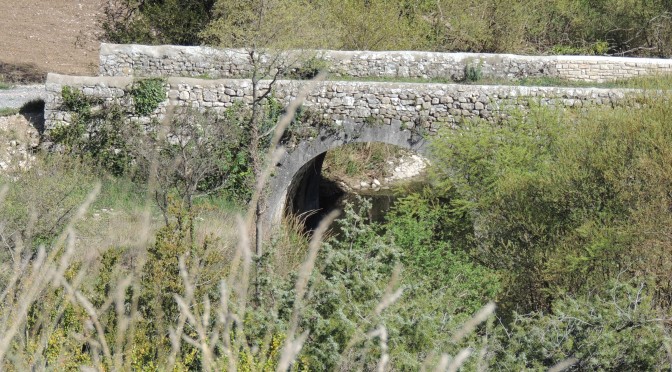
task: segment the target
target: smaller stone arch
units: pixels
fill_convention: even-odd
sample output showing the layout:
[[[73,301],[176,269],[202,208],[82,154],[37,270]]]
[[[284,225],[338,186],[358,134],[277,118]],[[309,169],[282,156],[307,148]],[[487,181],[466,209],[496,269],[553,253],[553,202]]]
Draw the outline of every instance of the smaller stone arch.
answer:
[[[428,147],[425,138],[416,132],[408,129],[402,129],[400,124],[371,124],[346,121],[336,129],[322,130],[314,139],[301,141],[295,148],[285,154],[276,166],[274,174],[269,182],[268,193],[265,200],[264,220],[268,226],[275,226],[280,222],[289,202],[300,203],[305,210],[319,208],[317,201],[319,197],[319,182],[322,164],[326,152],[351,143],[378,142],[398,146],[427,156]]]

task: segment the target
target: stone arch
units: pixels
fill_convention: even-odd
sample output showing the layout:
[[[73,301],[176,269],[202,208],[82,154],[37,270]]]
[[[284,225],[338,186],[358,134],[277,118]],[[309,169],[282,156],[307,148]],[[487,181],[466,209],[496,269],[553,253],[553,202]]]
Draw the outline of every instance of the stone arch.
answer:
[[[297,203],[297,194],[304,209],[317,208],[316,200],[319,196],[318,189],[322,163],[326,152],[351,143],[372,142],[379,142],[394,145],[426,155],[427,151],[427,143],[421,135],[411,130],[403,129],[399,125],[371,124],[364,124],[345,122],[336,131],[330,130],[323,130],[312,140],[305,140],[301,142],[293,149],[287,152],[278,163],[273,176],[269,182],[268,192],[265,205],[264,218],[268,226],[276,225],[280,221],[289,202]]]

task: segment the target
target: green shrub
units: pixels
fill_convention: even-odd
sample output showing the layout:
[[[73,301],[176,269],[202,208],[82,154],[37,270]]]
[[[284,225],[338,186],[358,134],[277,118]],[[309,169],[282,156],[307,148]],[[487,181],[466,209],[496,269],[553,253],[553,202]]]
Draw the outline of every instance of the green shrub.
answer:
[[[664,344],[670,340],[661,321],[665,316],[654,306],[650,288],[644,283],[613,281],[606,282],[603,289],[577,297],[564,296],[554,301],[551,312],[536,312],[525,315],[517,315],[508,329],[499,329],[496,340],[491,347],[493,370],[535,370],[546,369],[571,358],[575,359],[573,370],[665,370],[671,367]]]
[[[62,105],[65,110],[73,112],[79,115],[89,115],[91,110],[92,105],[100,103],[90,97],[85,96],[83,92],[79,89],[68,86],[63,86],[61,91],[61,95],[63,100]]]
[[[323,370],[337,367],[349,370],[373,369],[381,356],[378,341],[365,335],[379,326],[384,326],[388,334],[391,365],[400,369],[419,369],[428,354],[446,352],[455,354],[460,347],[471,346],[479,348],[478,337],[467,337],[463,343],[454,344],[449,339],[457,328],[486,302],[494,278],[486,270],[476,268],[455,255],[443,262],[441,273],[424,271],[419,267],[413,265],[412,252],[405,252],[409,245],[396,245],[397,238],[405,243],[413,241],[436,243],[423,232],[403,222],[402,212],[385,225],[372,224],[366,216],[370,204],[363,200],[360,207],[346,206],[344,218],[336,222],[339,234],[325,242],[319,254],[311,288],[305,300],[302,328],[310,332],[302,353],[312,368]],[[403,296],[380,315],[374,311],[385,295],[387,287],[403,288]],[[278,310],[280,315],[286,314],[291,307],[294,294],[291,290],[281,297],[289,302]],[[395,268],[402,268],[396,282],[392,284]],[[400,265],[406,261],[410,264],[403,269]],[[430,218],[419,223],[431,224]],[[429,245],[419,249],[432,249]]]
[[[446,130],[437,137],[433,146],[433,178],[436,185],[455,192],[454,202],[475,224],[465,251],[479,262],[503,273],[511,298],[502,300],[522,312],[547,309],[559,292],[577,294],[600,286],[624,271],[632,275],[645,274],[658,278],[662,273],[659,268],[668,267],[669,240],[661,234],[656,237],[641,233],[645,231],[668,231],[664,224],[672,218],[670,211],[661,209],[661,205],[669,205],[669,196],[664,190],[672,181],[666,165],[671,160],[667,152],[660,150],[672,135],[668,122],[670,110],[664,99],[644,99],[647,108],[595,108],[578,117],[567,112],[537,109],[524,118],[516,117],[504,123],[492,123],[481,120],[464,122],[458,130]],[[657,215],[656,220],[645,216]]]
[[[135,169],[135,154],[138,146],[137,142],[142,134],[142,130],[138,124],[127,119],[126,112],[118,105],[114,105],[92,112],[91,101],[79,93],[70,94],[64,87],[64,104],[71,110],[71,124],[63,123],[49,131],[49,138],[66,153],[76,155],[85,161],[115,175],[120,175],[130,173]]]
[[[202,42],[198,34],[210,20],[215,0],[193,0],[189,1],[169,0],[153,0],[149,1],[131,0],[121,0],[114,2],[107,3],[103,9],[104,16],[102,21],[103,39],[110,42],[119,43],[198,45]]]
[[[165,80],[157,78],[138,80],[133,85],[130,94],[133,99],[134,106],[136,115],[146,116],[154,112],[158,108],[160,104],[166,100]]]
[[[288,72],[287,77],[291,79],[304,80],[309,80],[314,78],[321,72],[326,72],[329,66],[328,62],[326,60],[313,56],[302,62],[300,64],[298,67],[290,69],[289,74]]]
[[[482,72],[480,64],[475,66],[471,64],[467,64],[466,66],[465,64],[465,77],[464,79],[466,82],[473,83],[480,81],[482,78]]]
[[[190,207],[196,195],[207,195],[215,192],[241,204],[248,200],[251,194],[252,175],[251,171],[248,134],[244,129],[245,118],[248,113],[245,107],[235,105],[220,115],[212,111],[201,112],[195,109],[178,110],[168,123],[168,137],[147,136],[147,143],[152,144],[139,153],[141,169],[149,169],[152,161],[158,161],[160,165],[158,171],[161,199],[174,192]],[[155,159],[152,149],[159,149]]]

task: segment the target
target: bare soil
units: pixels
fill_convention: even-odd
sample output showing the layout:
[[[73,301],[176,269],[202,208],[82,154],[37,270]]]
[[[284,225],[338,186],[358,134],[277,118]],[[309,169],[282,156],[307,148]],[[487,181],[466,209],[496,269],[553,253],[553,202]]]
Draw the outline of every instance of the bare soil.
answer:
[[[33,153],[39,142],[39,135],[38,131],[28,118],[30,116],[19,114],[8,116],[0,117],[0,175],[10,175],[30,168],[35,160]]]
[[[99,25],[105,0],[0,0],[0,74],[8,81],[19,83],[36,83],[43,82],[47,72],[52,72],[74,75],[93,75],[97,74],[100,29]]]

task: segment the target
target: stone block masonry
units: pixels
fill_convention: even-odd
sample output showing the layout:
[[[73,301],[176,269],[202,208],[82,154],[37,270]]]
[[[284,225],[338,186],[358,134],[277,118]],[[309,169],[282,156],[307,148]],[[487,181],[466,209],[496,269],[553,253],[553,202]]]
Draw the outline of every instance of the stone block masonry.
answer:
[[[273,90],[275,98],[286,104],[298,95],[300,88],[307,84],[314,84],[303,106],[312,109],[338,126],[344,124],[389,125],[431,133],[437,131],[441,125],[452,125],[464,118],[483,118],[492,120],[510,113],[512,109],[528,110],[530,105],[537,105],[556,107],[581,107],[593,105],[615,105],[637,90],[617,89],[461,85],[455,84],[327,81],[317,83],[302,81],[281,80],[276,82]],[[222,111],[239,101],[250,103],[252,99],[250,80],[238,79],[207,80],[190,78],[166,78],[166,99],[155,112],[146,117],[134,117],[147,123],[152,118],[161,119],[165,113],[167,105]],[[46,87],[48,94],[45,110],[45,127],[47,131],[62,123],[70,122],[69,114],[61,108],[62,100],[61,91],[64,85],[79,89],[86,95],[97,98],[104,102],[117,102],[123,105],[131,105],[126,94],[135,79],[130,77],[75,77],[53,74],[48,75]]]
[[[672,73],[672,59],[660,59],[589,56],[525,56],[508,54],[448,53],[397,51],[374,52],[366,51],[317,51],[299,52],[287,52],[287,60],[297,61],[293,64],[298,67],[308,59],[313,58],[325,61],[329,72],[334,75],[362,78],[439,79],[458,81],[465,79],[465,71],[470,68],[478,70],[483,78],[516,79],[528,77],[547,77],[564,79],[573,81],[602,82],[627,79],[647,75]],[[247,51],[239,49],[217,49],[205,47],[124,45],[114,44],[102,44],[100,51],[100,75],[108,76],[168,77],[173,76],[219,78],[242,78],[251,76],[251,69]]]

